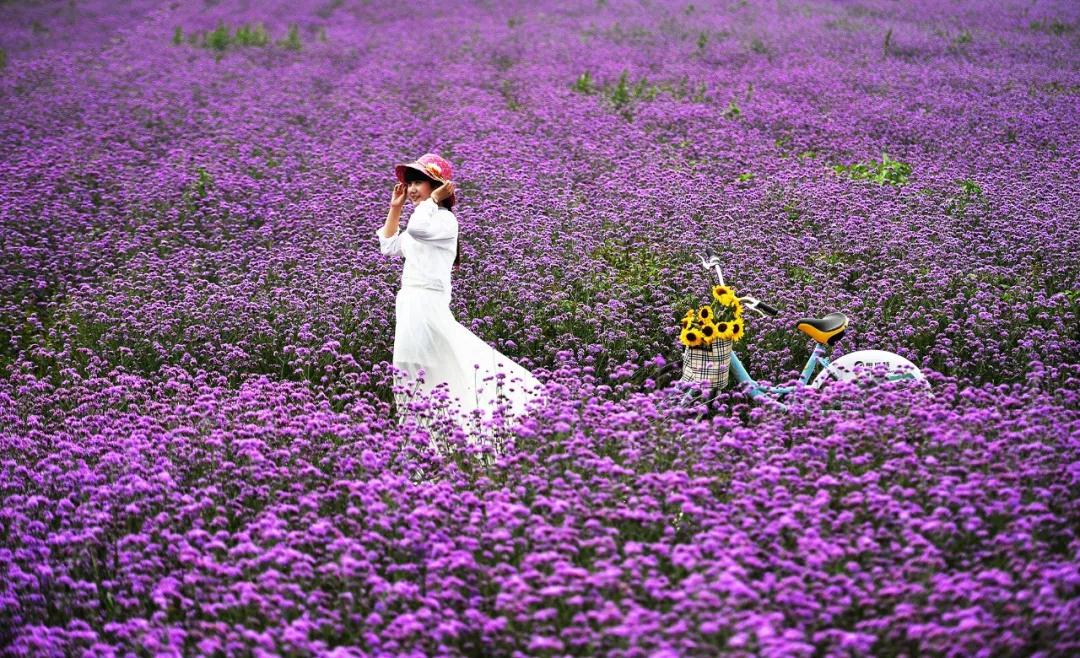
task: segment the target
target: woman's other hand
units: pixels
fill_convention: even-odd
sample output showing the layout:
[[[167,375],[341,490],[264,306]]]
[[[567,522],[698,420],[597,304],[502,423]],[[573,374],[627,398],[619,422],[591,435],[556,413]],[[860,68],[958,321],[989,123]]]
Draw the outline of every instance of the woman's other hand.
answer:
[[[450,197],[454,192],[454,185],[453,181],[447,181],[431,192],[431,197],[437,204]]]
[[[402,208],[406,199],[406,192],[407,188],[404,183],[398,183],[394,186],[390,204],[392,208]]]

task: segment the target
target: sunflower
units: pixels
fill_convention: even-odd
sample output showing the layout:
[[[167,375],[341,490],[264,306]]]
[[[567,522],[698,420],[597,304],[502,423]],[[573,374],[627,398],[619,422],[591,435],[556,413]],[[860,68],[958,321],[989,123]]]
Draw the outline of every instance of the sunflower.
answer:
[[[696,347],[702,344],[702,340],[700,332],[694,329],[688,329],[683,331],[680,338],[684,344],[690,347]]]
[[[692,309],[687,310],[683,317],[683,320],[692,321],[695,319],[695,311]]]
[[[685,318],[679,322],[682,329],[687,329],[689,328],[691,324],[691,320]]]
[[[707,344],[711,342],[717,336],[717,328],[712,322],[703,324],[700,330],[702,336],[706,343]]]
[[[712,289],[712,296],[717,302],[726,306],[732,305],[736,300],[733,289],[723,285],[715,285]]]
[[[701,319],[707,321],[713,319],[713,313],[712,308],[708,305],[704,305],[699,308],[697,312],[697,316]]]
[[[729,322],[721,322],[716,324],[717,338],[722,339],[731,339],[732,337],[731,329],[733,323]]]
[[[731,323],[731,335],[732,339],[737,341],[743,336],[744,330],[743,322],[741,318]]]

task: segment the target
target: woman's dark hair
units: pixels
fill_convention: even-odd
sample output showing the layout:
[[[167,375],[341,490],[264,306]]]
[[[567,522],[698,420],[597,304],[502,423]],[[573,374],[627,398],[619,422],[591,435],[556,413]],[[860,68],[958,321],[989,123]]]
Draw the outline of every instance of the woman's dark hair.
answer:
[[[442,185],[442,183],[423,173],[415,169],[409,167],[404,169],[404,182],[407,184],[415,181],[420,182],[427,181],[430,185],[432,190]],[[438,204],[442,207],[451,210],[454,204],[454,200],[451,196]],[[460,236],[457,242],[457,250],[453,264],[455,267],[459,264],[460,258]]]

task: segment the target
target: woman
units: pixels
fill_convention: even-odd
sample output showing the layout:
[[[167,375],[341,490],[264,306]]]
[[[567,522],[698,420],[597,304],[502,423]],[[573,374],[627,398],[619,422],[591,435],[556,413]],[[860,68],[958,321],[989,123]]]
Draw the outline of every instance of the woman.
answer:
[[[445,385],[451,398],[459,403],[460,419],[468,418],[478,408],[486,418],[504,395],[511,415],[520,416],[529,401],[543,395],[541,383],[527,370],[503,355],[455,320],[449,307],[451,292],[451,271],[459,260],[458,223],[452,210],[455,200],[451,164],[436,154],[429,153],[412,162],[398,165],[394,169],[398,182],[394,187],[386,223],[376,232],[382,254],[404,257],[402,282],[396,298],[396,317],[393,364],[399,371],[399,382],[412,390],[429,393],[437,386]],[[415,205],[406,229],[399,231],[399,220],[406,199]],[[401,419],[409,394],[397,393],[394,398]]]

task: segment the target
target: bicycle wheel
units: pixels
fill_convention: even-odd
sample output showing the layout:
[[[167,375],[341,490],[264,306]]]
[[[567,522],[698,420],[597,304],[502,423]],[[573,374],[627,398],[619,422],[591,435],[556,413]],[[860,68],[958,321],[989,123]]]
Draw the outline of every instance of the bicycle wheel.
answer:
[[[850,382],[862,388],[868,388],[889,382],[910,382],[913,386],[923,387],[929,391],[929,384],[921,370],[912,362],[898,354],[881,350],[861,350],[847,354],[833,361],[829,367],[821,371],[811,384],[813,388],[820,389],[832,382]]]

